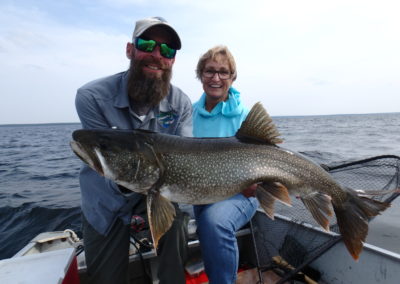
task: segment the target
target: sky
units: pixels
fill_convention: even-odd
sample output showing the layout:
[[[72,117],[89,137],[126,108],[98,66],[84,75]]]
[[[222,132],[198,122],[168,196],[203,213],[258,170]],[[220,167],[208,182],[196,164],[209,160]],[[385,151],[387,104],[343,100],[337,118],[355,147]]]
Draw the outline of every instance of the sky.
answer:
[[[249,108],[260,100],[271,116],[282,116],[400,112],[400,3],[396,0],[337,0],[333,1],[317,0],[249,0],[245,1],[225,0],[204,0],[200,1],[178,0],[59,0],[1,0],[0,8],[0,124],[78,122],[74,101],[77,88],[92,80],[126,70],[130,64],[125,55],[126,42],[130,41],[135,21],[150,16],[163,16],[178,32],[182,41],[182,49],[178,52],[173,71],[173,84],[180,87],[195,103],[202,93],[202,86],[195,76],[195,69],[199,57],[211,47],[222,44],[228,47],[234,56],[237,64],[238,76],[233,86],[240,91],[244,102]]]

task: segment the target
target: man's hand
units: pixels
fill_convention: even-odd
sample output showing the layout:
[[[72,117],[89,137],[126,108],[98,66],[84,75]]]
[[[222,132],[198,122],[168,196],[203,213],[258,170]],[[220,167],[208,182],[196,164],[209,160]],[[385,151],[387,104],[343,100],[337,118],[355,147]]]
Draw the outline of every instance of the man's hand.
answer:
[[[126,194],[134,192],[125,187],[118,184],[117,185],[121,193]]]
[[[250,197],[254,197],[256,193],[256,190],[258,186],[258,184],[254,184],[250,186],[244,190],[242,192],[243,195],[248,198]]]

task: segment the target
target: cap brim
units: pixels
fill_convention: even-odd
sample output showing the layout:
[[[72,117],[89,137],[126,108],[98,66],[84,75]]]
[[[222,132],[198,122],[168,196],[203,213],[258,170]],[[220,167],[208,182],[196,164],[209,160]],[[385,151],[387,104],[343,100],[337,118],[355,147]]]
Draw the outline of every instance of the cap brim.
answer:
[[[134,36],[135,37],[140,37],[140,36],[151,28],[157,26],[161,26],[167,28],[170,33],[172,37],[172,41],[171,46],[172,47],[178,50],[181,49],[181,41],[177,33],[169,24],[165,23],[157,22],[158,23],[153,23],[146,25],[135,31]]]

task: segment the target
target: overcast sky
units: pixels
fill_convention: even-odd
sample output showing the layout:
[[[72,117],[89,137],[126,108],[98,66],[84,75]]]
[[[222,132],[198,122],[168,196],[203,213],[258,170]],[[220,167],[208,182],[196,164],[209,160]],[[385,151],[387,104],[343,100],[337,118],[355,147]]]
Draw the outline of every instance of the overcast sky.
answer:
[[[201,84],[195,78],[194,70],[200,55],[213,46],[220,44],[227,45],[235,57],[238,68],[238,77],[234,85],[242,94],[244,102],[250,107],[260,100],[272,116],[359,113],[400,112],[400,3],[396,0],[337,0],[333,1],[315,0],[267,0],[261,1],[205,0],[197,1],[175,0],[164,1],[158,0],[59,0],[2,0],[0,4],[0,124],[27,123],[79,122],[73,105],[77,88],[91,80],[126,70],[129,63],[125,56],[125,45],[130,40],[135,20],[150,16],[163,16],[174,26],[181,36],[183,47],[178,53],[174,67],[173,83],[187,93],[194,103],[202,93]]]

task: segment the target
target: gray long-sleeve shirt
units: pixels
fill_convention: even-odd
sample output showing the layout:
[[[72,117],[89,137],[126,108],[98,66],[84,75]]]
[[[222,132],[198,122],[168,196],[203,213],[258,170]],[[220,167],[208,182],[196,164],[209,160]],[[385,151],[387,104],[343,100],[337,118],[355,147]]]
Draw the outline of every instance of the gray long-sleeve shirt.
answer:
[[[127,87],[128,70],[105,78],[90,82],[78,89],[75,102],[78,115],[81,121],[83,128],[88,129],[98,128],[135,129],[144,129],[164,133],[189,137],[192,136],[192,110],[190,98],[178,88],[171,85],[169,94],[160,102],[159,106],[151,109],[142,121],[135,112],[131,109],[127,92]],[[132,209],[141,199],[141,195],[134,193],[122,194],[115,183],[99,175],[85,164],[80,171],[81,203],[83,213],[90,224],[100,233],[106,235],[109,231],[117,218],[121,218],[125,224],[129,224]]]

